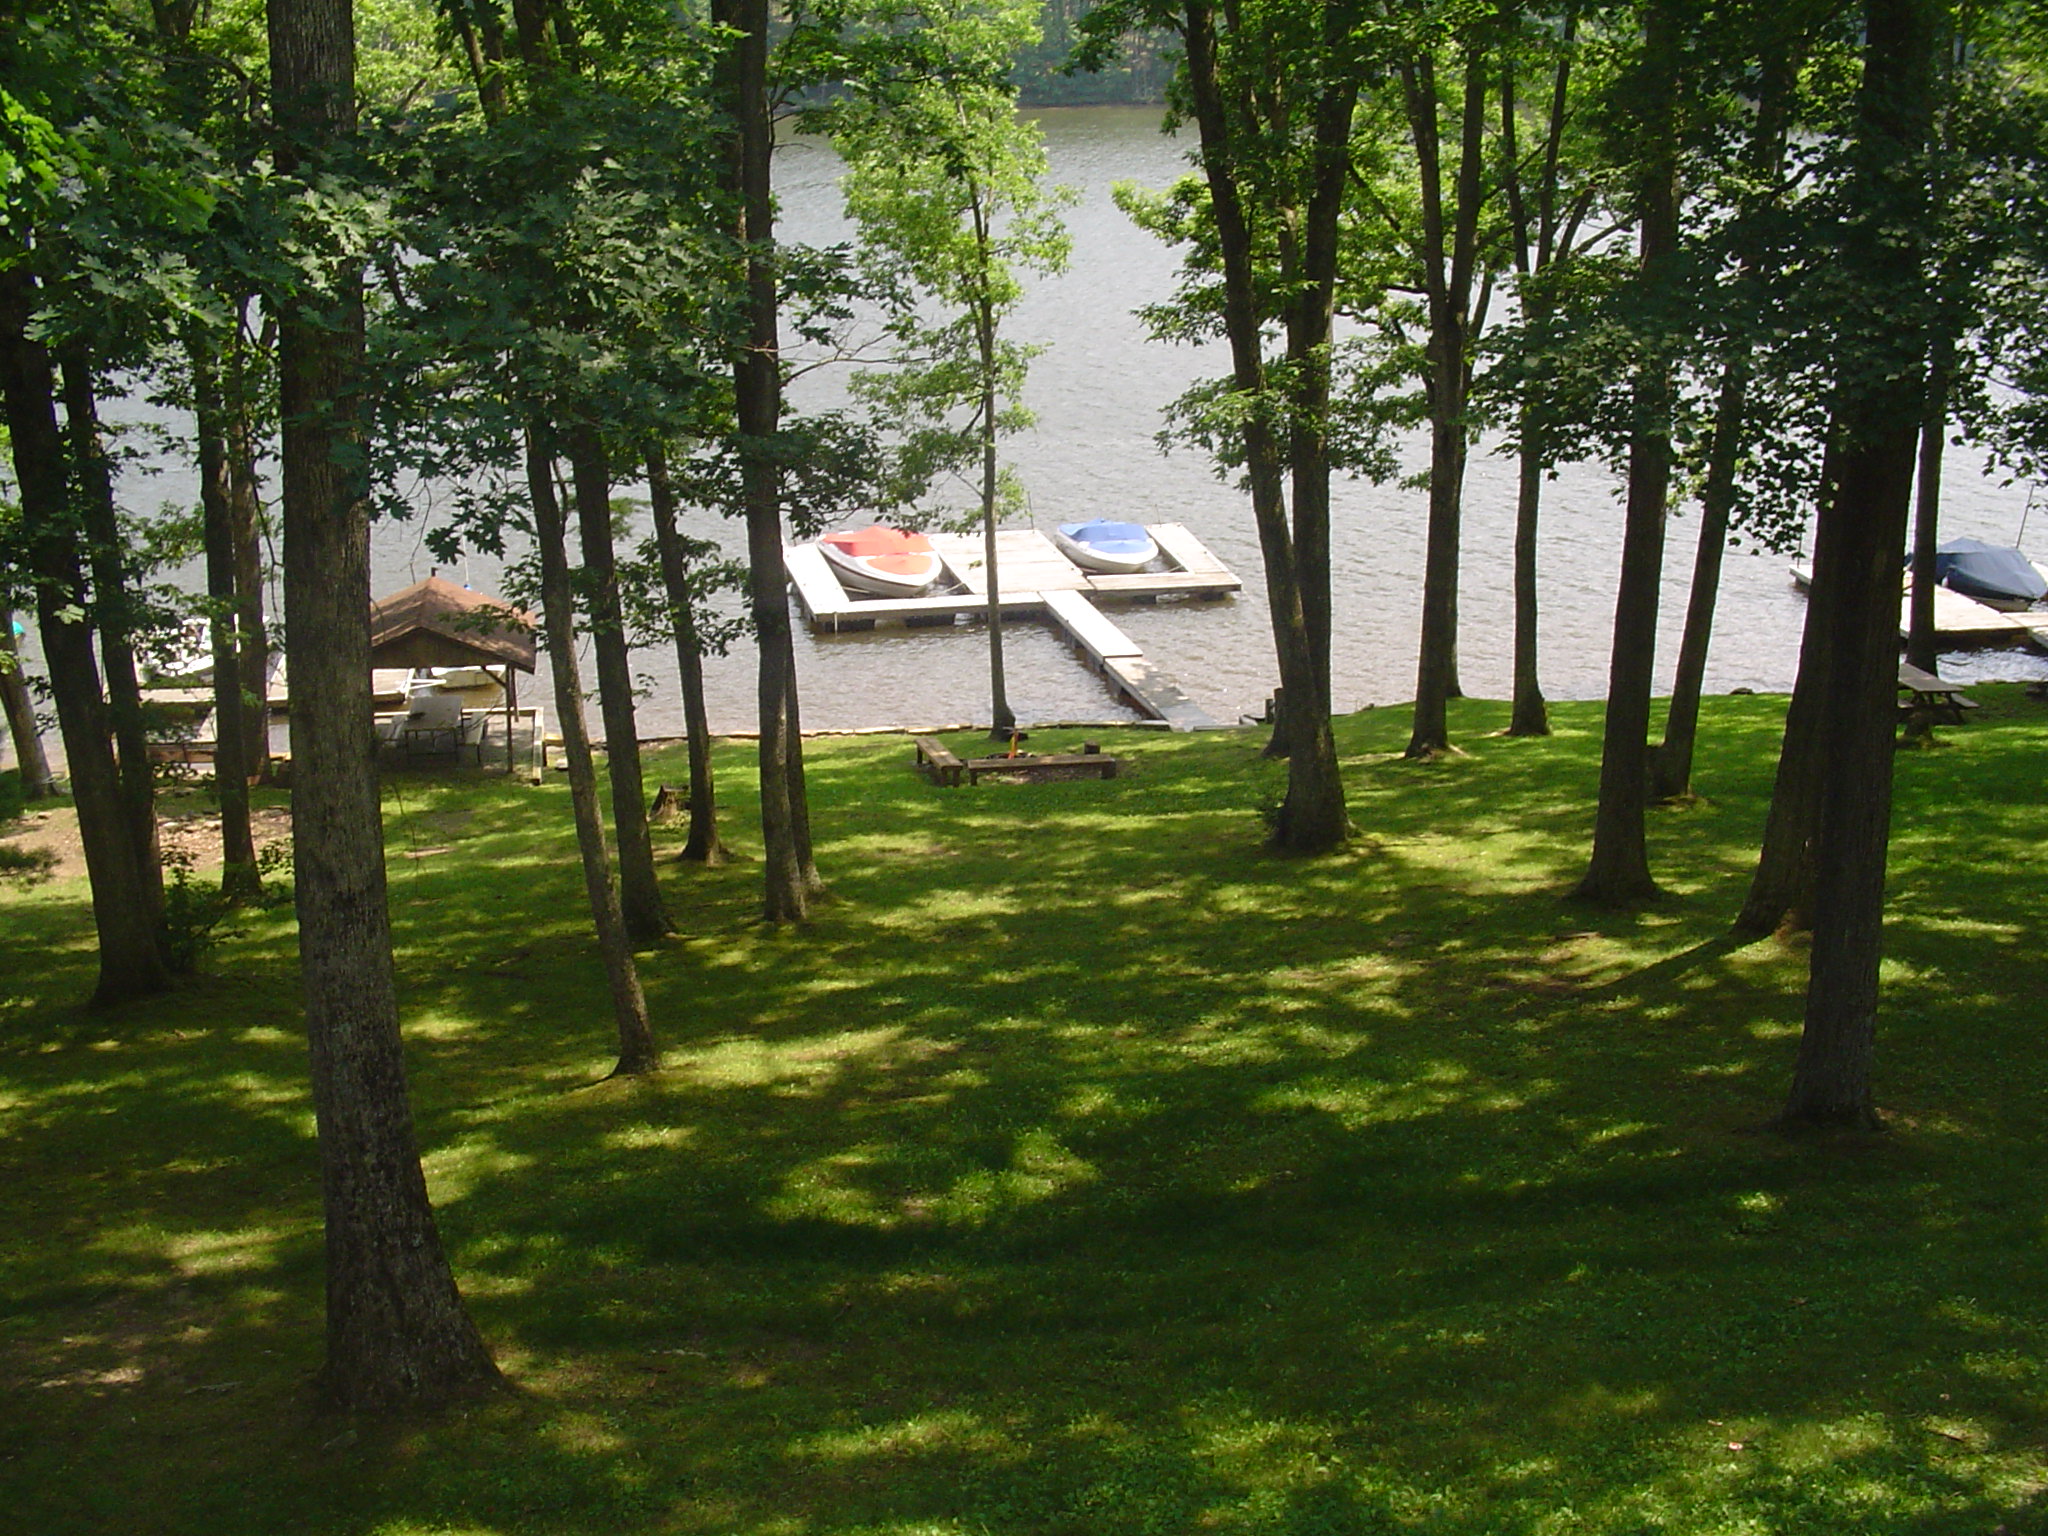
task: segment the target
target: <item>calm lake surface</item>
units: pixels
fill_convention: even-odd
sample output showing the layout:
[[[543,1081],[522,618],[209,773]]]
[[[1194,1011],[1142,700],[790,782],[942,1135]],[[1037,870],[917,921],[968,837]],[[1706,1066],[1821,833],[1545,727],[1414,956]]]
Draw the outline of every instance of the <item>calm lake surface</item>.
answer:
[[[1161,187],[1185,170],[1184,145],[1160,134],[1156,108],[1077,108],[1041,111],[1055,179],[1079,194],[1067,217],[1075,248],[1068,273],[1035,285],[1010,326],[1015,338],[1042,345],[1027,392],[1039,424],[1005,444],[1040,528],[1089,516],[1185,523],[1246,582],[1244,595],[1218,602],[1112,607],[1110,616],[1215,719],[1227,723],[1260,707],[1276,681],[1257,542],[1247,501],[1191,450],[1162,455],[1154,442],[1164,406],[1195,380],[1226,371],[1224,351],[1150,343],[1132,311],[1171,293],[1177,254],[1133,227],[1110,201],[1119,180]],[[1334,496],[1334,702],[1340,711],[1413,697],[1427,496],[1418,489],[1344,482]],[[943,725],[988,719],[986,644],[979,626],[951,628],[798,637],[803,717],[807,729]],[[1622,517],[1614,478],[1598,466],[1566,466],[1547,487],[1542,562],[1542,677],[1552,698],[1593,698],[1604,694]],[[1460,605],[1460,680],[1472,696],[1507,697],[1511,684],[1514,464],[1479,445],[1467,478]],[[1804,607],[1781,556],[1735,550],[1725,565],[1708,690],[1785,690],[1792,684]],[[1005,629],[1011,703],[1025,722],[1127,719],[1128,714],[1043,622],[1017,621]],[[801,140],[783,147],[777,169],[784,237],[817,244],[844,238],[835,158],[823,144]],[[2009,543],[2018,536],[2027,493],[1981,474],[1981,454],[1953,448],[1946,458],[1944,532]],[[375,586],[381,595],[425,575],[438,564],[421,537],[434,516],[434,496],[421,493],[421,517],[375,531]],[[1669,526],[1658,676],[1668,686],[1693,559],[1696,524],[1688,507]],[[754,726],[751,648],[709,664],[713,728],[737,732]],[[673,654],[650,648],[635,659],[652,692],[641,702],[644,735],[681,732]],[[1977,652],[1943,666],[1961,677],[2048,675],[2048,660],[2016,652]],[[188,474],[168,463],[153,482],[125,488],[131,505],[197,498]],[[799,404],[827,405],[843,392],[843,371],[822,370],[800,382]],[[700,512],[688,530],[741,551],[740,527]],[[480,557],[440,573],[493,591],[498,566]],[[1407,449],[1410,469],[1427,464],[1420,436]]]

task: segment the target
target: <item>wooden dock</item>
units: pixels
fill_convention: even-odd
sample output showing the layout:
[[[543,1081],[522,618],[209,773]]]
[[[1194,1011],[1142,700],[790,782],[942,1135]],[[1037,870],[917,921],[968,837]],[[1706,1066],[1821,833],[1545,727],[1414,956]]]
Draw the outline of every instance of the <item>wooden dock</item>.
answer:
[[[1038,530],[998,530],[999,601],[1006,617],[1048,616],[1095,669],[1144,716],[1181,731],[1217,727],[1173,679],[1149,662],[1138,647],[1095,607],[1094,600],[1155,602],[1163,598],[1215,599],[1241,590],[1242,582],[1191,532],[1179,523],[1150,526],[1166,569],[1121,575],[1092,574],[1073,564]],[[785,561],[791,583],[813,629],[833,632],[891,626],[947,626],[986,613],[989,597],[984,545],[981,536],[936,534],[929,537],[945,568],[947,593],[905,599],[872,597],[847,591],[814,544],[785,547]]]
[[[2048,612],[2009,613],[1996,609],[1938,584],[1933,590],[1934,627],[1938,641],[1949,649],[2029,644],[2048,651]],[[1910,630],[1910,581],[1901,601],[1900,636],[1903,642]],[[1811,586],[1811,569],[1796,565],[1791,572],[1795,585],[1803,592]]]

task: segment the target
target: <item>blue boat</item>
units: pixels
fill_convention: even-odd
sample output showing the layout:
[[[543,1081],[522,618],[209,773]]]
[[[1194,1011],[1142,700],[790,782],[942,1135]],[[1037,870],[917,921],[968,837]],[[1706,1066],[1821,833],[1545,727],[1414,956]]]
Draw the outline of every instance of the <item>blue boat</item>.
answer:
[[[2048,594],[2048,581],[2018,548],[1992,545],[1973,538],[1958,538],[1939,545],[1935,558],[1936,581],[1963,595],[2003,611],[2021,611]]]
[[[1085,522],[1057,525],[1051,542],[1069,559],[1085,570],[1117,574],[1133,573],[1142,569],[1159,557],[1158,546],[1146,529],[1133,523],[1096,519]]]

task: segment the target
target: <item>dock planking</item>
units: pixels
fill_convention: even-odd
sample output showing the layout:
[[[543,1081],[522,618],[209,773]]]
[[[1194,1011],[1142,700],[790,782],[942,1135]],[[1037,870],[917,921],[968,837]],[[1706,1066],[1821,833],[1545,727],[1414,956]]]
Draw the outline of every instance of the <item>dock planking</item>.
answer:
[[[1088,578],[1035,529],[998,531],[996,537],[998,566],[1004,602],[1035,602],[1038,593],[1060,590],[1083,590]],[[987,586],[984,542],[980,536],[933,534],[929,540],[955,581],[970,595],[986,600]]]
[[[1952,646],[1994,646],[2030,643],[2048,650],[2048,613],[2004,612],[1938,584],[1933,590],[1934,629],[1938,640]],[[1899,632],[1902,641],[1909,636],[1911,617],[1910,576],[1902,596]],[[1795,565],[1790,571],[1796,586],[1803,592],[1811,589],[1811,568]]]
[[[1054,591],[1043,594],[1047,611],[1077,645],[1099,664],[1110,659],[1122,659],[1142,656],[1142,649],[1080,594],[1068,591]]]
[[[1236,584],[1236,579],[1223,563],[1184,525],[1169,523],[1152,525],[1149,530],[1154,540],[1168,560],[1182,572],[1193,575],[1224,577]]]

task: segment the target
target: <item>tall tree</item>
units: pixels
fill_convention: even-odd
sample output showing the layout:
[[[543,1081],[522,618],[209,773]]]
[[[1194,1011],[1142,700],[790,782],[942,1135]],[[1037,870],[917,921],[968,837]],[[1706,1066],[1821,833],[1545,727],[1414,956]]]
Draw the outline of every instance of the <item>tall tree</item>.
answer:
[[[1176,95],[1198,128],[1200,177],[1174,191],[1172,205],[1124,205],[1149,226],[1194,245],[1183,303],[1151,311],[1154,331],[1177,338],[1221,334],[1232,358],[1228,379],[1196,388],[1171,408],[1183,434],[1208,446],[1222,465],[1242,469],[1259,537],[1281,686],[1281,705],[1269,754],[1288,758],[1288,788],[1272,822],[1275,847],[1313,854],[1339,846],[1351,831],[1329,715],[1329,489],[1338,436],[1332,422],[1332,338],[1354,114],[1364,81],[1377,65],[1361,6],[1340,4],[1166,5],[1128,2],[1099,6],[1085,21],[1091,41],[1083,60],[1098,60],[1133,25],[1163,26],[1181,38],[1185,55]],[[1280,357],[1266,355],[1269,327],[1285,334]]]
[[[458,1294],[427,1196],[407,1094],[398,1022],[373,740],[370,732],[368,502],[359,421],[364,338],[360,267],[343,242],[314,222],[325,201],[311,190],[334,173],[356,130],[353,22],[349,0],[304,0],[271,8],[268,31],[278,171],[306,188],[304,240],[322,257],[314,277],[279,301],[286,616],[294,699],[294,871],[315,1112],[321,1151],[326,1234],[327,1354],[320,1385],[330,1401],[344,1408],[378,1410],[435,1404],[490,1388],[499,1376]]]
[[[118,783],[125,818],[136,849],[134,863],[142,878],[138,896],[149,907],[152,922],[162,925],[164,905],[153,767],[149,755],[134,640],[140,625],[125,536],[119,525],[112,469],[102,433],[92,368],[83,346],[74,341],[59,366],[72,473],[72,489],[88,559],[100,653],[107,689],[110,721],[116,742]]]
[[[1480,221],[1493,191],[1485,185],[1484,133],[1488,115],[1490,42],[1480,29],[1491,18],[1479,18],[1461,27],[1449,51],[1460,78],[1448,115],[1457,148],[1448,168],[1443,144],[1446,108],[1438,83],[1435,28],[1398,68],[1419,183],[1420,217],[1416,246],[1428,316],[1424,381],[1431,431],[1428,525],[1414,722],[1406,753],[1410,758],[1433,758],[1449,749],[1447,701],[1460,693],[1456,664],[1457,602],[1463,489],[1472,424],[1469,413],[1475,343],[1484,318],[1490,281],[1481,281]]]
[[[1831,650],[1838,626],[1832,616],[1835,587],[1816,581],[1810,591],[1795,683],[1788,705],[1783,737],[1757,866],[1731,931],[1740,938],[1759,938],[1779,931],[1798,932],[1811,926],[1814,869],[1812,838],[1819,789],[1823,700],[1832,672]],[[1831,428],[1820,474],[1817,523],[1822,531],[1839,525],[1829,511],[1839,497],[1839,433]]]
[[[1628,114],[1639,135],[1634,195],[1639,238],[1640,293],[1647,318],[1643,356],[1632,381],[1623,548],[1615,615],[1592,856],[1576,894],[1602,903],[1629,904],[1657,895],[1647,858],[1648,733],[1665,522],[1672,464],[1673,360],[1667,313],[1679,238],[1678,113],[1681,50],[1686,45],[1675,0],[1649,0],[1644,11],[1639,67]]]
[[[545,633],[568,772],[580,859],[612,1002],[620,1046],[615,1075],[637,1075],[658,1069],[659,1057],[604,836],[592,750],[585,721],[575,642],[575,602],[565,548],[567,530],[557,491],[554,456],[546,425],[537,423],[528,431],[526,449],[530,499],[535,521],[534,535],[540,563]]]
[[[245,195],[263,173],[262,107],[249,58],[225,56],[226,38],[250,46],[234,22],[222,37],[206,36],[199,4],[177,3],[151,7],[167,87],[187,128],[208,141],[244,195],[220,198],[203,228],[184,243],[184,255],[207,292],[175,328],[186,375],[180,396],[193,412],[213,670],[216,796],[220,806],[223,843],[222,890],[229,901],[252,900],[259,892],[248,785],[269,771],[269,641],[265,624],[256,394],[268,391],[267,358],[248,334],[254,280],[247,263],[264,242],[242,215],[261,198]]]
[[[1769,323],[1767,282],[1768,242],[1760,230],[1785,197],[1785,158],[1800,66],[1809,51],[1812,17],[1795,8],[1774,17],[1779,26],[1762,46],[1754,111],[1742,157],[1742,177],[1733,197],[1732,274],[1716,296],[1722,334],[1718,350],[1720,374],[1708,440],[1694,570],[1663,739],[1652,755],[1652,792],[1663,800],[1689,796],[1699,713],[1724,556],[1740,491],[1739,476],[1755,435],[1752,384],[1759,334]]]
[[[582,419],[567,429],[566,444],[572,468],[589,625],[593,633],[606,738],[607,772],[611,783],[613,824],[618,842],[619,902],[627,934],[638,943],[651,943],[674,929],[663,905],[653,860],[625,622],[621,606],[614,541],[609,454],[597,425]]]
[[[133,820],[123,799],[89,616],[91,596],[79,553],[81,537],[72,516],[67,457],[56,417],[56,374],[47,349],[32,331],[41,295],[25,242],[0,254],[0,393],[4,395],[20,510],[24,563],[35,583],[39,633],[59,722],[91,888],[100,959],[93,1002],[111,1004],[160,993],[169,984],[157,907],[145,894],[161,871],[142,868]]]
[[[1849,185],[1849,211],[1839,252],[1845,295],[1854,295],[1839,321],[1836,420],[1840,439],[1838,491],[1824,508],[1816,543],[1815,586],[1826,586],[1829,607],[1809,607],[1809,625],[1823,613],[1834,634],[1820,709],[1821,766],[1815,825],[1814,934],[1805,1018],[1799,1054],[1781,1124],[1869,1125],[1876,1118],[1872,1083],[1893,759],[1900,550],[1905,536],[1925,390],[1928,190],[1925,153],[1930,143],[1936,0],[1869,0]]]
[[[750,607],[759,653],[759,765],[764,851],[764,915],[770,923],[802,922],[824,887],[811,850],[794,650],[783,553],[782,468],[776,449],[782,406],[779,299],[770,168],[774,137],[769,98],[769,12],[766,0],[713,0],[713,19],[731,35],[719,73],[720,91],[732,124],[728,163],[731,233],[740,253],[744,298],[731,346],[750,574]]]
[[[208,621],[213,670],[216,793],[221,812],[224,897],[236,902],[254,899],[262,886],[257,871],[249,789],[251,755],[244,702],[243,647],[240,642],[234,503],[226,407],[214,350],[206,340],[195,335],[187,341],[187,354],[193,365],[195,423],[209,608]],[[264,693],[263,678],[256,678],[256,692]]]
[[[1006,692],[997,527],[1000,513],[1017,494],[998,461],[998,439],[1033,420],[1020,398],[1030,349],[1001,337],[1001,324],[1023,295],[1019,270],[1051,275],[1064,268],[1070,245],[1046,188],[1042,132],[1017,114],[1010,62],[1038,37],[1036,0],[920,0],[876,8],[863,21],[914,37],[925,63],[909,72],[848,71],[850,92],[816,116],[850,166],[843,185],[848,212],[860,230],[868,269],[887,278],[900,301],[890,326],[897,345],[896,366],[855,380],[891,419],[909,424],[903,455],[908,481],[920,485],[939,473],[973,471],[984,550],[993,737],[1008,740],[1017,723]]]
[[[540,435],[552,446],[557,425],[572,470],[590,631],[596,658],[618,865],[617,903],[630,938],[650,943],[674,930],[660,897],[650,838],[627,636],[620,607],[612,522],[610,456],[590,383],[577,374],[558,369],[547,405],[556,422],[535,422]],[[523,108],[530,117],[562,121],[568,148],[586,128],[573,121],[583,101],[582,77],[599,73],[594,58],[579,44],[576,24],[563,0],[513,6],[515,30],[526,73]],[[545,308],[556,325],[577,338],[586,354],[601,351],[607,322],[576,279],[573,262],[560,262],[545,274]],[[487,113],[498,116],[504,109],[499,73],[487,68],[480,71]],[[545,560],[547,509],[536,503],[533,510]],[[609,885],[609,858],[600,842],[594,849],[585,842],[585,856],[599,855]],[[564,220],[565,247],[575,251],[574,220]],[[567,613],[556,613],[550,623],[567,624]],[[595,146],[576,145],[587,158]],[[601,946],[606,918],[599,916]]]
[[[688,761],[688,831],[682,859],[715,867],[729,861],[717,827],[716,788],[711,756],[711,735],[704,683],[704,646],[697,609],[700,592],[691,578],[692,551],[678,529],[675,489],[665,451],[657,445],[648,449],[645,462],[659,565],[684,705]]]
[[[161,992],[168,980],[160,929],[161,871],[143,860],[134,803],[125,798],[95,644],[97,592],[87,577],[88,530],[81,515],[80,466],[57,423],[58,381],[51,343],[68,344],[74,331],[63,302],[76,271],[78,229],[114,221],[113,202],[133,202],[144,220],[160,206],[140,182],[123,182],[103,157],[119,153],[126,136],[107,132],[88,104],[98,77],[127,63],[119,35],[90,10],[75,16],[75,26],[0,28],[0,181],[9,193],[0,203],[0,377],[18,500],[14,565],[33,585],[44,659],[58,717],[89,875],[100,951],[94,1002],[113,1003]],[[97,106],[107,113],[127,113],[131,100],[116,90]],[[131,116],[153,130],[155,121],[139,109]],[[125,273],[104,272],[118,292]]]
[[[1532,27],[1519,11],[1505,15],[1498,51],[1501,180],[1521,333],[1529,339],[1529,360],[1515,370],[1512,411],[1518,474],[1513,560],[1514,628],[1510,736],[1544,736],[1550,731],[1539,666],[1538,540],[1544,481],[1556,462],[1557,366],[1560,276],[1606,232],[1588,227],[1601,187],[1569,151],[1587,87],[1581,64],[1580,6],[1566,5],[1553,35],[1545,17]],[[1521,140],[1525,110],[1519,84],[1525,71],[1549,88],[1531,125],[1536,139],[1526,163]]]
[[[1258,19],[1219,32],[1216,6],[1192,3],[1180,8],[1187,88],[1201,142],[1201,159],[1216,225],[1233,384],[1243,402],[1242,451],[1264,558],[1287,712],[1281,723],[1288,749],[1289,784],[1274,825],[1274,843],[1290,852],[1317,853],[1342,844],[1350,831],[1330,720],[1328,676],[1328,458],[1307,466],[1312,480],[1296,486],[1294,522],[1289,522],[1283,476],[1287,448],[1280,429],[1291,404],[1273,399],[1263,355],[1261,309],[1256,291],[1254,238],[1245,195],[1248,187],[1272,187],[1301,225],[1300,324],[1288,337],[1297,389],[1327,400],[1328,339],[1351,120],[1363,76],[1358,66],[1331,68],[1309,95],[1302,120],[1286,125],[1249,121],[1249,78],[1237,74],[1241,95],[1227,91],[1228,43],[1242,44],[1253,56],[1240,62],[1256,68]],[[1327,63],[1336,64],[1351,46],[1356,7],[1331,5],[1314,8],[1307,32]],[[1272,185],[1261,179],[1258,149],[1261,128],[1293,127],[1294,175]]]

